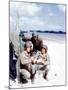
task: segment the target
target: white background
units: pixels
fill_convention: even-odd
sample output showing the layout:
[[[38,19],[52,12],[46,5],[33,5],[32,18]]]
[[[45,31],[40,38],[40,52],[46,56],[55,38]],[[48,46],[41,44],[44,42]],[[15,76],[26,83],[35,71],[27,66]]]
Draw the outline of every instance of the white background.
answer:
[[[9,81],[8,83],[9,79],[8,80],[9,72],[9,59],[8,61],[9,53],[8,52],[9,46],[8,42],[9,44],[9,4],[8,0],[0,0],[0,90],[8,90],[8,85]],[[37,2],[37,1],[42,2],[46,2],[49,3],[47,2],[52,3],[63,3],[67,4],[68,2],[68,0],[23,0],[26,1],[33,1]],[[42,89],[45,90],[43,89],[52,90],[50,89],[54,90],[55,88],[55,90],[59,89],[63,90],[66,89],[67,90],[68,88],[68,86],[61,86],[57,87],[52,87],[38,88],[31,88],[33,90],[35,89],[39,89],[40,90]],[[27,90],[30,90],[30,87],[29,89]],[[67,24],[68,27],[68,22]],[[68,19],[66,20],[68,21]],[[67,7],[68,9],[68,6]]]

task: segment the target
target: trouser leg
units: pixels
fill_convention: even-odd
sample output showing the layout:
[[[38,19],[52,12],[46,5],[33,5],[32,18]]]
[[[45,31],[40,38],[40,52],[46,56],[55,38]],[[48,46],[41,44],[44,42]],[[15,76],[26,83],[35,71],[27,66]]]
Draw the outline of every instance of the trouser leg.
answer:
[[[30,72],[24,69],[21,69],[20,72],[20,81],[23,83],[27,83],[29,78],[30,78]]]
[[[47,77],[49,70],[48,66],[46,66],[44,71],[43,76],[46,80],[47,78]]]
[[[36,65],[34,64],[35,65],[31,65],[31,79],[34,78],[34,77],[36,73]]]
[[[38,70],[41,70],[43,72],[43,76],[46,80],[47,79],[48,71],[49,71],[49,67],[46,65],[38,65]]]
[[[34,64],[35,65],[31,65],[31,76],[30,79],[31,77],[31,82],[34,83],[34,80],[36,72],[36,65]]]
[[[44,78],[47,79],[48,71],[49,70],[45,70],[45,71],[43,75]]]

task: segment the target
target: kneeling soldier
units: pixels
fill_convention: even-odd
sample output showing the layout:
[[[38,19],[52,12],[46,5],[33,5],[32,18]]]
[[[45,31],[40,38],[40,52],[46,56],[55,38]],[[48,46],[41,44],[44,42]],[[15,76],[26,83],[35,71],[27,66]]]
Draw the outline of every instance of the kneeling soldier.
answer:
[[[26,42],[24,46],[24,50],[20,55],[20,82],[25,83],[27,83],[29,78],[30,78],[31,74],[30,71],[31,57],[30,55],[31,51],[31,44],[28,40],[28,42]]]
[[[42,70],[43,72],[43,76],[47,81],[47,75],[49,70],[48,67],[50,63],[50,59],[48,53],[47,54],[48,47],[45,45],[43,45],[41,51],[39,52],[37,52],[36,56],[37,54],[36,58],[37,56],[37,62],[36,60],[37,64],[37,68],[38,70]]]

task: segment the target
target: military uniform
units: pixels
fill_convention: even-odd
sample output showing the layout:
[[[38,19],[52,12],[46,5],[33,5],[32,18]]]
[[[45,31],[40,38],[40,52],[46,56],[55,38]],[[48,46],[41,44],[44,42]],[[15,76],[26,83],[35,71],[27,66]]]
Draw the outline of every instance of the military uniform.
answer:
[[[31,39],[33,46],[33,51],[37,52],[37,50],[41,50],[43,43],[41,39],[39,39],[38,35],[33,35]]]
[[[31,70],[30,65],[30,59],[31,61],[30,51],[28,54],[27,51],[23,51],[20,55],[19,59],[20,61],[20,72],[22,77],[22,74],[27,81],[29,79],[31,74],[30,73],[30,68]],[[27,48],[28,47],[32,48],[31,47],[31,46],[30,42],[26,42],[24,46],[25,47]]]
[[[40,50],[39,53],[38,51],[36,55],[37,65],[37,70],[39,70],[43,71],[43,76],[46,78],[47,75],[49,70],[50,60],[48,53],[46,53],[42,54]]]
[[[25,74],[29,73],[30,73],[30,54],[28,54],[24,51],[23,51],[20,56],[20,66],[22,73],[24,69],[25,71],[24,72]],[[30,75],[25,75],[28,76]],[[28,73],[26,73],[26,72],[27,72]]]

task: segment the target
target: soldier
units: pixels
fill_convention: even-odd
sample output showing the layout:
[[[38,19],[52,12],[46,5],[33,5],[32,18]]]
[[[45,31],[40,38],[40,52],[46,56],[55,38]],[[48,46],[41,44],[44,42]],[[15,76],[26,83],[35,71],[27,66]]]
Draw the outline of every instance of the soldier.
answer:
[[[48,53],[47,54],[48,47],[45,45],[43,45],[41,51],[39,53],[38,51],[36,55],[37,59],[36,57],[37,61],[36,60],[37,65],[37,70],[39,70],[43,71],[43,75],[44,79],[48,80],[47,79],[47,75],[49,70],[48,67],[50,63],[50,59]]]
[[[20,81],[23,83],[27,83],[28,81],[28,79],[33,79],[34,77],[35,72],[34,74],[33,71],[33,67],[32,66],[33,62],[32,49],[32,43],[29,41],[27,41],[24,45],[24,50],[20,55],[20,69],[21,67],[20,72]]]
[[[39,36],[34,34],[33,32],[31,40],[33,45],[33,51],[37,52],[37,50],[41,50],[41,48],[43,44],[42,40],[38,38],[40,37]]]
[[[24,46],[24,50],[20,55],[20,69],[21,67],[20,72],[20,81],[23,83],[27,83],[29,78],[30,78],[31,74],[30,71],[31,57],[30,55],[31,51],[31,43],[29,41],[25,43]]]

